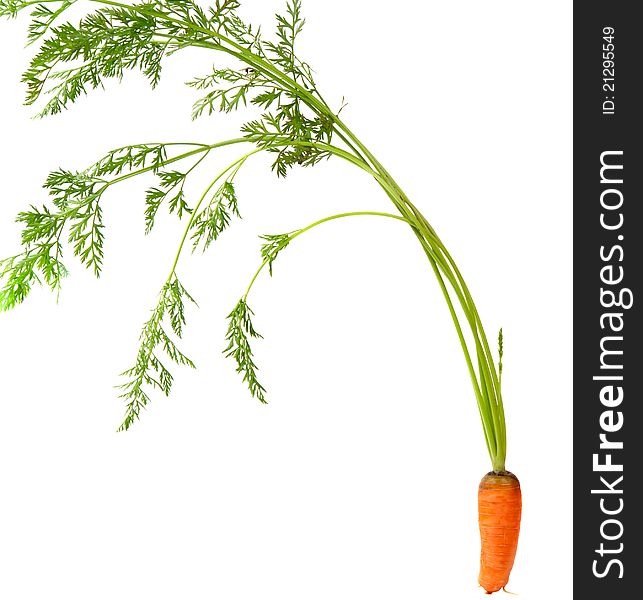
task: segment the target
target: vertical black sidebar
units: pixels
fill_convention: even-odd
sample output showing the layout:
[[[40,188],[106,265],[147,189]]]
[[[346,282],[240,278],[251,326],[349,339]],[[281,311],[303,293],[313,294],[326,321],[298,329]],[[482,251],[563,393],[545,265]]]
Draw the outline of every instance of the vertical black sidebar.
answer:
[[[637,3],[620,0],[605,1],[577,0],[574,4],[574,440],[574,597],[583,600],[629,600],[643,597],[643,539],[640,515],[643,511],[643,384],[643,332],[640,321],[643,304],[643,166],[641,115],[643,111],[643,33],[636,17]]]

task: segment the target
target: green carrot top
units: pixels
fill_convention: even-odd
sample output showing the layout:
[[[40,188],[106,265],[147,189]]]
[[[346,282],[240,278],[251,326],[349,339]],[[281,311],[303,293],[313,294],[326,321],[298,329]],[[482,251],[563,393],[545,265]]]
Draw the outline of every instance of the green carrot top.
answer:
[[[256,115],[243,126],[238,138],[215,142],[162,142],[128,145],[113,150],[81,171],[59,169],[51,172],[44,185],[50,197],[47,204],[20,212],[17,218],[22,227],[22,248],[17,254],[0,261],[0,310],[9,310],[24,301],[35,284],[42,283],[57,292],[68,273],[62,254],[67,246],[97,277],[101,275],[104,253],[103,203],[106,193],[119,182],[150,172],[157,179],[145,196],[145,233],[151,232],[160,209],[168,210],[186,225],[154,308],[140,334],[140,346],[132,366],[122,374],[121,395],[127,407],[121,430],[130,428],[150,402],[154,391],[169,395],[173,380],[168,363],[195,367],[178,346],[186,324],[185,305],[194,301],[178,277],[186,252],[206,251],[243,213],[234,183],[256,154],[267,153],[272,157],[272,169],[278,177],[286,177],[291,168],[314,166],[324,159],[339,158],[355,166],[372,178],[391,201],[397,214],[368,211],[335,214],[292,232],[262,236],[261,265],[229,317],[225,354],[233,359],[252,396],[264,403],[267,392],[258,379],[250,342],[259,335],[253,326],[248,296],[254,282],[266,267],[271,275],[276,257],[301,234],[340,218],[366,216],[391,218],[409,227],[421,246],[436,277],[456,329],[474,391],[493,471],[505,471],[506,435],[501,389],[503,343],[501,330],[497,368],[477,310],[460,271],[438,235],[387,170],[340,118],[343,105],[332,109],[317,88],[311,67],[295,53],[296,41],[304,26],[300,0],[287,0],[284,13],[276,15],[276,28],[272,39],[240,17],[238,0],[216,0],[205,7],[192,0],[152,0],[131,4],[107,0],[0,0],[0,16],[14,17],[23,11],[30,12],[29,42],[38,48],[23,78],[27,88],[26,103],[37,107],[39,117],[58,114],[109,79],[122,79],[128,70],[140,70],[155,87],[160,79],[165,57],[188,48],[199,48],[217,55],[217,67],[187,82],[198,95],[192,118],[241,109],[255,110]],[[225,146],[240,147],[239,156],[229,164],[218,167],[200,197],[191,200],[185,193],[185,182],[195,170],[210,171],[219,149]],[[76,22],[65,21],[70,7],[85,3],[90,11]]]

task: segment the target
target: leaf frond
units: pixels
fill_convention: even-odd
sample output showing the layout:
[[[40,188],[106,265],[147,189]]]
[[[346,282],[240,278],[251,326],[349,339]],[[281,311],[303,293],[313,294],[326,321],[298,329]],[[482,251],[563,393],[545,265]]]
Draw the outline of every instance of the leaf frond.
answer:
[[[236,364],[236,370],[243,376],[243,380],[247,385],[251,396],[266,404],[266,391],[262,384],[258,381],[257,374],[258,369],[254,361],[250,342],[250,338],[261,338],[261,336],[254,328],[252,321],[253,312],[242,298],[228,316],[228,330],[226,336],[227,346],[224,351],[224,355],[229,358],[233,358]]]

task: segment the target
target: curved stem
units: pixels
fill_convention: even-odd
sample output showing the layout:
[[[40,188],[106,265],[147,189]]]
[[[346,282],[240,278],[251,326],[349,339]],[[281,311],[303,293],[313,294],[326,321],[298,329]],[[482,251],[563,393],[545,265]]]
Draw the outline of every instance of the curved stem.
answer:
[[[405,221],[410,225],[428,257],[448,306],[463,352],[474,390],[482,421],[485,438],[494,470],[503,471],[506,452],[506,438],[502,400],[495,367],[477,310],[460,272],[455,265],[454,261],[433,229],[420,212],[406,198],[397,184],[382,166],[380,171],[373,168],[363,160],[349,152],[329,144],[288,140],[274,140],[273,145],[298,145],[312,147],[329,152],[352,163],[374,177],[403,216]],[[470,326],[475,345],[480,381],[478,380],[471,355],[452,301],[444,283],[443,276],[447,279],[457,297],[461,307]],[[369,161],[379,166],[379,161],[367,150]]]
[[[385,168],[348,127],[337,116],[336,124],[370,161],[380,176],[378,181],[401,212],[400,200],[423,224],[421,228],[436,245],[440,252],[444,254],[446,261],[438,261],[444,266],[445,274],[450,273],[450,282],[469,321],[478,354],[480,375],[485,384],[481,387],[486,393],[493,423],[494,436],[497,440],[495,453],[490,450],[494,471],[504,470],[506,451],[506,429],[500,384],[488,343],[478,312],[464,280],[457,266],[432,227],[419,211],[415,208],[406,195]],[[457,331],[461,341],[470,372],[473,370],[457,320],[452,313]],[[473,389],[479,389],[477,377]],[[485,430],[491,429],[485,423]],[[479,406],[481,399],[477,393]]]
[[[288,243],[310,230],[322,224],[335,220],[348,217],[365,216],[376,216],[389,218],[408,223],[403,217],[388,213],[373,211],[356,211],[344,213],[336,214],[316,221],[301,229],[295,231],[288,235]],[[243,296],[245,302],[255,282],[265,267],[271,262],[270,258],[266,258],[262,263],[252,278],[248,287]]]
[[[235,175],[249,157],[262,151],[262,148],[255,148],[234,161],[224,169],[212,180],[203,193],[192,212],[180,242],[168,279],[168,282],[174,275],[187,238],[196,218],[199,214],[199,210],[208,195],[214,187],[228,172],[232,171]]]
[[[198,146],[197,148],[167,160],[163,161],[163,166],[171,164],[185,159],[197,154],[204,152],[208,153],[214,149],[241,143],[248,143],[247,138],[235,138],[209,145],[193,144]],[[156,165],[151,165],[118,177],[106,183],[106,187],[126,180],[147,172],[153,171],[159,167]],[[174,144],[176,145],[186,145],[184,144]],[[168,145],[174,145],[172,144],[165,144]]]

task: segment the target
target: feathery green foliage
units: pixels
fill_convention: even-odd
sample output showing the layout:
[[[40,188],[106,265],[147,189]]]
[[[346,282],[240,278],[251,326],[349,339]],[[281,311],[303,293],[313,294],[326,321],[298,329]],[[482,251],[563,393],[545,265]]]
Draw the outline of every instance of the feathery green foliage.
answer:
[[[191,236],[194,252],[201,246],[204,252],[230,224],[232,216],[241,217],[238,208],[238,202],[234,185],[231,181],[227,180],[218,188],[206,206],[196,217],[193,223]]]
[[[62,245],[56,241],[51,241],[26,250],[20,254],[0,260],[0,278],[3,283],[0,289],[0,311],[6,311],[11,310],[24,301],[31,291],[34,285],[41,283],[41,277],[52,290],[59,289],[61,280],[69,273],[60,259],[62,255]]]
[[[185,300],[196,303],[179,281],[174,273],[162,288],[157,304],[143,328],[140,337],[140,345],[134,366],[121,374],[128,380],[119,386],[122,391],[120,396],[126,400],[126,414],[119,430],[127,430],[139,417],[141,412],[150,402],[148,389],[157,389],[167,396],[170,394],[174,378],[161,360],[160,351],[171,361],[179,365],[196,368],[191,359],[181,352],[172,338],[172,334],[180,339],[186,322],[185,313]],[[167,324],[171,328],[168,333]]]
[[[196,101],[193,107],[192,119],[197,119],[206,112],[209,116],[218,111],[227,113],[237,110],[242,104],[245,108],[248,103],[247,97],[250,90],[259,85],[259,78],[254,70],[248,69],[238,71],[228,68],[223,69],[213,69],[212,73],[204,77],[198,78],[188,83],[190,87],[199,90],[205,90],[212,89],[205,96]],[[226,83],[230,85],[220,85]]]
[[[0,16],[15,17],[23,10],[31,15],[28,38],[37,48],[23,79],[27,89],[26,104],[37,105],[40,116],[56,115],[95,90],[133,70],[141,72],[154,88],[161,78],[165,57],[191,47],[218,56],[210,73],[192,79],[188,84],[199,95],[193,107],[193,118],[243,109],[253,111],[238,138],[212,144],[138,144],[115,149],[84,171],[55,170],[44,184],[50,195],[50,204],[20,213],[18,220],[22,227],[22,252],[0,262],[0,310],[8,310],[23,302],[35,285],[43,283],[58,291],[67,271],[61,260],[66,246],[98,276],[104,264],[103,199],[109,187],[131,177],[153,174],[157,181],[149,187],[145,198],[145,232],[152,232],[158,212],[164,203],[169,212],[187,221],[170,275],[143,330],[135,365],[125,373],[127,380],[121,388],[128,408],[122,430],[130,427],[150,401],[152,388],[169,395],[173,377],[158,356],[161,349],[171,362],[193,366],[171,338],[180,338],[185,324],[184,303],[191,298],[179,282],[177,271],[184,246],[189,241],[194,249],[206,249],[240,216],[234,178],[249,157],[256,152],[271,153],[273,172],[284,178],[293,167],[311,167],[330,157],[342,158],[370,176],[387,196],[419,242],[438,281],[458,335],[481,418],[485,440],[495,471],[505,469],[506,435],[500,382],[502,367],[502,334],[499,338],[500,361],[497,369],[477,308],[455,262],[432,227],[395,180],[339,116],[346,103],[333,110],[319,92],[310,66],[297,55],[297,40],[304,27],[301,0],[286,0],[285,10],[276,16],[276,29],[272,39],[240,17],[238,0],[216,0],[203,5],[194,0],[140,0],[131,4],[114,0],[40,0],[0,0]],[[259,337],[252,325],[246,294],[230,314],[225,354],[234,359],[253,396],[265,402],[265,390],[258,381],[250,340]],[[215,177],[197,202],[191,204],[183,191],[191,173],[220,147],[240,144],[253,147]],[[382,213],[343,213],[287,234],[263,236],[262,265],[249,286],[265,266],[271,271],[278,254],[298,236],[321,223],[345,216]],[[76,23],[66,20],[71,6],[89,9]]]
[[[259,382],[257,378],[257,367],[254,361],[250,343],[250,338],[261,338],[262,336],[254,329],[251,318],[254,313],[247,304],[243,297],[228,316],[229,323],[226,338],[228,344],[224,352],[225,356],[233,358],[237,365],[237,372],[241,374],[249,389],[251,396],[257,398],[260,402],[265,403],[265,389]]]
[[[273,264],[280,252],[287,247],[295,231],[287,234],[270,234],[262,235],[261,239],[265,241],[261,248],[261,256],[268,265],[270,275],[272,276],[273,272]]]
[[[153,187],[149,188],[146,194],[146,209],[145,213],[146,233],[150,233],[153,228],[156,216],[161,205],[164,201],[168,201],[169,209],[170,214],[176,212],[180,220],[185,213],[190,214],[192,210],[185,199],[184,186],[188,174],[177,171],[168,171],[158,172],[158,176],[160,180],[159,187]]]
[[[53,290],[59,290],[63,278],[68,275],[68,271],[61,261],[65,240],[82,263],[100,277],[104,258],[103,210],[100,203],[105,192],[114,184],[145,172],[157,171],[161,166],[209,152],[209,145],[191,144],[195,149],[176,156],[168,156],[168,148],[176,145],[156,144],[125,146],[111,151],[81,173],[58,168],[50,173],[43,186],[48,191],[52,206],[32,207],[28,210],[19,213],[16,220],[23,226],[21,236],[23,252],[0,262],[0,281],[4,283],[0,289],[0,309],[8,310],[23,302],[36,284],[44,282]],[[170,203],[170,211],[177,210],[180,217],[189,208],[183,203],[179,204],[173,199]],[[146,215],[147,228],[152,229],[153,215]]]

